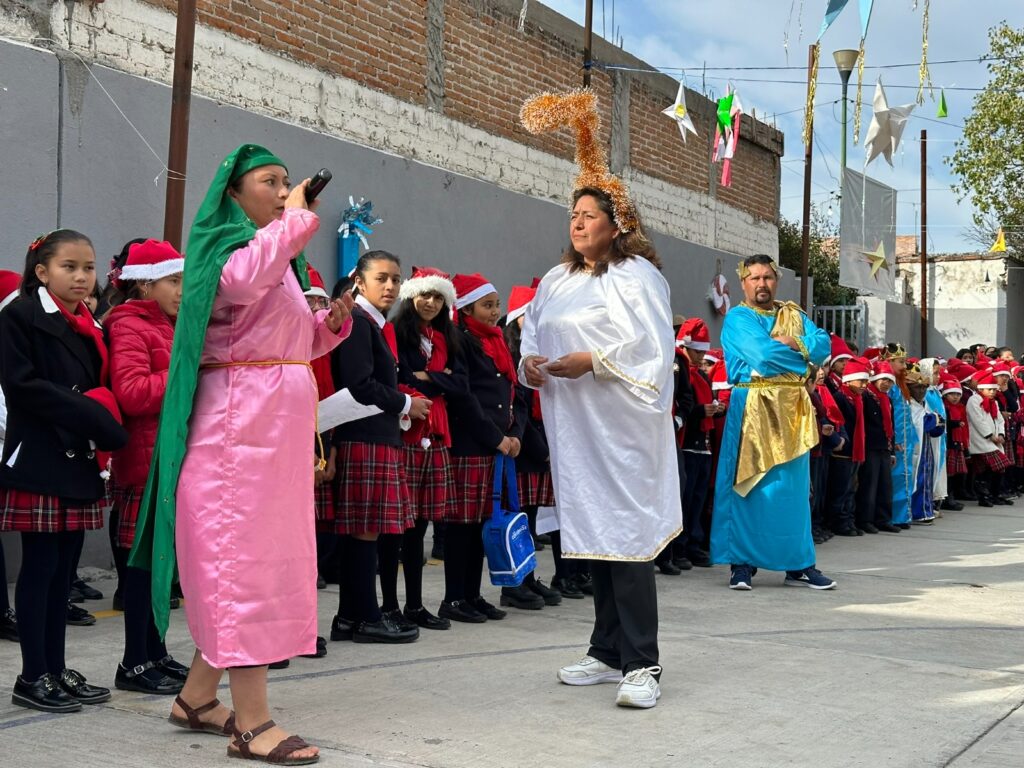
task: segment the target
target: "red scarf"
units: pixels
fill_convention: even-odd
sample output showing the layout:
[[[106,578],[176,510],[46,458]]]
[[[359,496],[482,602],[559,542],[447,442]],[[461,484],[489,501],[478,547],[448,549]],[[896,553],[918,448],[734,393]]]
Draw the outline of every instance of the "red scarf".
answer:
[[[892,407],[892,403],[886,394],[881,392],[872,381],[868,386],[868,390],[877,402],[881,411],[884,431],[888,441],[891,443],[894,441],[894,428]]]
[[[985,410],[994,421],[996,421],[999,415],[1000,410],[997,398],[987,398],[979,392],[979,396],[982,400],[981,404],[984,411]]]
[[[432,399],[432,403],[428,418],[430,435],[440,438],[446,447],[451,447],[451,441],[445,397],[441,395]],[[436,332],[432,328],[426,327],[425,334],[432,345],[430,357],[426,366],[427,372],[443,372],[447,366],[448,358],[447,342],[443,333]]]
[[[102,329],[96,325],[94,318],[84,302],[80,303],[74,315],[50,292],[51,297],[59,310],[74,332],[95,344],[98,353],[101,361],[100,386],[106,387],[109,382],[109,356]]]
[[[460,320],[470,332],[480,341],[483,351],[493,362],[497,370],[505,375],[514,386],[517,382],[517,378],[514,363],[506,342],[501,328],[482,323],[465,314],[461,314]]]
[[[540,396],[540,390],[532,390],[531,414],[531,418],[537,421],[542,421],[543,419]]]
[[[963,449],[967,448],[969,444],[969,427],[967,419],[966,407],[961,399],[961,402],[954,404],[947,401],[945,403],[948,421],[958,421],[960,424],[951,428],[951,437],[954,444]]]
[[[856,462],[864,462],[866,457],[865,446],[865,435],[863,409],[863,400],[861,394],[855,394],[846,384],[842,384],[842,390],[845,397],[854,405],[856,417],[853,433],[850,437],[852,441],[851,450],[851,459]]]
[[[711,387],[704,374],[697,366],[690,364],[690,380],[692,389],[694,394],[695,404],[703,406],[712,403],[714,399]],[[705,433],[711,432],[714,427],[714,418],[706,416],[701,419],[700,426],[701,431]]]
[[[845,419],[834,398],[830,390],[826,385],[822,384],[817,386],[817,391],[824,407],[826,416],[833,424],[837,429],[845,425]]]
[[[336,392],[331,371],[330,354],[326,354],[312,360],[310,364],[313,371],[316,382],[318,393],[318,399],[322,401]]]

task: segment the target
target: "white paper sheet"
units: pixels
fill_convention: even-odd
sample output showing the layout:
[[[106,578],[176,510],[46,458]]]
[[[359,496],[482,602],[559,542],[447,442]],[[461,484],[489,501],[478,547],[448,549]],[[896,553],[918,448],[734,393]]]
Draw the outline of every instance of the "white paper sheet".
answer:
[[[322,432],[345,423],[376,415],[382,412],[380,408],[372,405],[364,405],[357,402],[353,397],[350,391],[346,388],[339,391],[320,402],[318,409],[318,429]]]

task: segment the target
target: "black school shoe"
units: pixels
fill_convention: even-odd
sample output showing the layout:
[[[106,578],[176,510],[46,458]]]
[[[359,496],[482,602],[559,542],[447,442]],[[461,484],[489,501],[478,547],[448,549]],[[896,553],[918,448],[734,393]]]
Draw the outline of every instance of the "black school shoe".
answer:
[[[354,627],[354,622],[339,615],[335,615],[332,621],[330,636],[330,641],[350,641],[353,639]]]
[[[481,596],[469,600],[475,609],[484,615],[489,620],[498,621],[503,619],[507,616],[507,612],[503,611],[488,602]]]
[[[559,592],[563,598],[572,599],[584,599],[584,594],[571,578],[563,578],[555,576],[552,580],[551,587]]]
[[[535,594],[526,585],[522,584],[516,587],[502,587],[500,597],[500,605],[525,610],[539,610],[543,608],[545,604],[544,600],[539,594]]]
[[[327,654],[327,640],[322,636],[317,635],[316,638],[315,652],[311,654],[302,654],[302,658],[324,658]]]
[[[0,637],[15,642],[19,642],[19,636],[15,612],[9,608],[0,616]]]
[[[419,636],[419,628],[414,625],[411,629],[398,626],[389,615],[383,614],[378,622],[361,622],[355,627],[352,640],[357,643],[374,643],[397,644],[410,643],[416,641]]]
[[[154,695],[171,695],[179,693],[184,686],[184,682],[167,676],[151,662],[129,669],[119,662],[115,675],[115,687],[120,690],[131,691]]]
[[[82,579],[79,578],[72,581],[71,586],[72,593],[77,592],[85,600],[89,600],[94,601],[103,599],[103,593],[85,583]],[[79,602],[77,599],[72,602]]]
[[[438,616],[450,620],[465,623],[485,623],[487,620],[487,616],[480,612],[470,603],[464,600],[456,600],[454,601],[442,602],[439,608]]]
[[[877,529],[882,532],[895,533],[900,533],[901,529],[897,526],[888,522],[883,523],[878,523],[876,526]]]
[[[530,590],[542,598],[545,605],[552,606],[560,605],[562,601],[562,594],[557,590],[551,588],[544,584],[541,580],[534,578],[525,584]]]
[[[66,624],[74,626],[90,626],[96,624],[96,618],[92,614],[69,601],[67,605]]]
[[[109,689],[88,684],[83,676],[75,670],[66,668],[62,672],[58,680],[60,687],[72,698],[83,704],[96,704],[108,701],[112,697]]]
[[[410,609],[406,607],[403,612],[404,618],[408,621],[413,623],[421,628],[433,630],[448,630],[452,627],[449,619],[436,616],[430,613],[426,608],[421,606],[419,609]]]
[[[281,669],[287,669],[290,665],[290,659],[286,659],[268,664],[268,668],[276,670]]]
[[[572,577],[576,585],[583,593],[583,594],[592,596],[594,592],[592,577],[588,572],[584,574],[577,574]]]
[[[169,655],[163,658],[154,662],[154,666],[167,677],[184,682],[187,680],[190,668],[182,664]]]
[[[12,703],[20,706],[45,712],[62,713],[76,712],[82,709],[82,703],[68,695],[58,683],[55,677],[51,674],[47,673],[34,682],[27,682],[19,675],[16,680],[12,696]]]

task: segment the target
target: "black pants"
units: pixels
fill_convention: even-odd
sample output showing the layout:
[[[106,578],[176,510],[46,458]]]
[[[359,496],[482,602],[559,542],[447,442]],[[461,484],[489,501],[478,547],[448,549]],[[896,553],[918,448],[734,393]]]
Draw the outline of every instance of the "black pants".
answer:
[[[622,669],[625,674],[638,668],[658,665],[659,656],[657,640],[658,624],[657,598],[653,563],[615,562],[594,560],[589,562],[594,591],[595,622],[588,654],[614,668]]]
[[[829,466],[829,456],[824,455],[812,456],[810,460],[811,492],[811,518],[812,530],[825,528],[825,520],[828,476]]]
[[[859,469],[859,482],[856,495],[856,525],[861,528],[866,524],[892,524],[892,500],[893,494],[891,456],[887,451],[867,450],[865,461]]]
[[[157,631],[153,617],[151,598],[152,580],[150,571],[128,566],[121,584],[124,606],[124,621],[125,645],[122,663],[127,670],[150,661],[157,662],[167,656],[167,650]],[[130,550],[118,548],[126,563]]]
[[[470,600],[480,597],[483,568],[484,553],[482,537],[482,523],[445,523],[444,539],[445,601]]]
[[[688,552],[704,549],[706,536],[703,525],[702,516],[710,481],[712,462],[712,455],[685,451],[681,451],[682,461],[681,479],[683,478],[682,506],[684,531],[677,541],[676,554],[686,556]],[[682,544],[683,551],[679,551],[678,544]]]
[[[829,462],[827,511],[826,524],[834,531],[845,531],[854,526],[853,511],[853,479],[855,474],[856,464],[849,458],[832,456]]]
[[[84,539],[84,531],[54,533],[21,533],[22,562],[15,590],[15,601],[22,658],[22,678],[28,682],[34,682],[45,673],[60,675],[65,667],[65,639],[67,604],[74,565]]]

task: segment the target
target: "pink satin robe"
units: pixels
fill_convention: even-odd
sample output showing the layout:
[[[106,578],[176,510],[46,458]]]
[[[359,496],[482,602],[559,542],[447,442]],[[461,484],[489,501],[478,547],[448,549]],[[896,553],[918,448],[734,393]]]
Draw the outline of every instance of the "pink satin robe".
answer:
[[[312,370],[305,365],[281,364],[201,369],[177,493],[176,548],[187,619],[193,639],[206,661],[216,668],[263,664],[314,652],[317,625],[316,558],[313,493],[317,392]],[[318,230],[319,219],[313,212],[288,208],[282,218],[261,229],[247,246],[234,252],[223,269],[203,349],[202,364],[248,361],[306,361],[329,352],[349,334],[351,320],[335,335],[325,327],[326,311],[312,314],[289,262]]]

